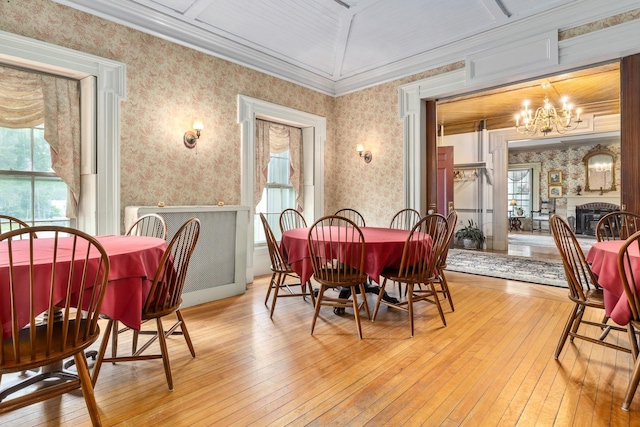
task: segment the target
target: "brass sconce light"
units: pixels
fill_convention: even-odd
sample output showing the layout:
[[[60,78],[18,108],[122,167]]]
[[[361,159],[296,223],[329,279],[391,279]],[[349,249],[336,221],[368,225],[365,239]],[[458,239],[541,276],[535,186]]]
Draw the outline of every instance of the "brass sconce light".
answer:
[[[203,125],[201,121],[196,121],[193,125],[193,130],[185,132],[183,139],[185,146],[190,149],[195,147],[200,136]]]
[[[372,159],[372,155],[370,151],[364,151],[364,148],[362,144],[358,144],[356,150],[359,153],[360,157],[364,158],[365,163],[370,163]]]

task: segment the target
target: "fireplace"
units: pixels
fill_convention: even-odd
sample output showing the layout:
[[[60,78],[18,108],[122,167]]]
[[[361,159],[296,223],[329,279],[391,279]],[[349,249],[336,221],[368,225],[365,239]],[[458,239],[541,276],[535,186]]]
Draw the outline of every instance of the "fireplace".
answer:
[[[619,206],[613,203],[593,202],[576,206],[576,218],[575,233],[578,234],[595,236],[596,226],[600,218],[606,214],[612,212],[619,210]]]

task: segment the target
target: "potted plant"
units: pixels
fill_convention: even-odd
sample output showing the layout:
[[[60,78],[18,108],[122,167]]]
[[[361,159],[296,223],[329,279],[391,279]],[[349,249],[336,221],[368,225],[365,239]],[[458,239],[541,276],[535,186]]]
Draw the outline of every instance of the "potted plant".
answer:
[[[466,249],[479,249],[485,241],[485,237],[483,231],[475,224],[473,220],[468,220],[468,225],[465,226],[457,231],[456,231],[455,235],[456,239],[460,240],[461,239],[463,243],[463,247]]]

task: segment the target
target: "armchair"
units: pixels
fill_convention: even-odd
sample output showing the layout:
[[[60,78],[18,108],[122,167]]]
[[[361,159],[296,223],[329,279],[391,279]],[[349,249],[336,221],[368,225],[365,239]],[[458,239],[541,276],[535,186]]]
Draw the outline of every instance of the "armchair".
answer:
[[[551,216],[555,214],[555,198],[550,201],[540,201],[540,209],[535,211],[534,210],[530,211],[531,217],[531,232],[545,230],[542,226],[543,223],[546,222],[547,226],[546,230],[551,234],[550,220]],[[537,229],[536,226],[536,221],[537,223]]]

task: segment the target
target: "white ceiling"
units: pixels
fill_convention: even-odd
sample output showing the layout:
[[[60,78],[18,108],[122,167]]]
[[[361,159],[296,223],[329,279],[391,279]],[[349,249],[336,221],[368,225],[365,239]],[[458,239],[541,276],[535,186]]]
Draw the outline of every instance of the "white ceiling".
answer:
[[[578,0],[54,0],[60,3],[173,41],[202,51],[332,95],[338,95],[402,77],[456,60],[463,60],[465,56],[448,59],[439,50],[456,43],[511,28],[506,34],[518,34],[517,26],[536,17],[553,17],[556,11],[571,8]],[[577,16],[580,9],[574,9],[569,16]]]

